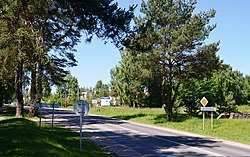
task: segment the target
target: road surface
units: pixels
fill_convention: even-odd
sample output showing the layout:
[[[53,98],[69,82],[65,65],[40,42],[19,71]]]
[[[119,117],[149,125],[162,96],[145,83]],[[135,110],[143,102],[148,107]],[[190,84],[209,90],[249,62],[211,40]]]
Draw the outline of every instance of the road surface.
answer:
[[[84,136],[106,149],[120,156],[128,157],[132,157],[136,156],[141,157],[180,156],[250,156],[250,146],[206,137],[194,134],[157,127],[134,123],[95,115],[89,115],[84,118],[83,132]],[[75,131],[79,131],[79,116],[76,116],[71,110],[59,109],[55,109],[55,125],[59,125],[71,129]],[[43,119],[43,123],[51,123],[51,109],[43,109],[43,111],[46,115],[47,119]]]

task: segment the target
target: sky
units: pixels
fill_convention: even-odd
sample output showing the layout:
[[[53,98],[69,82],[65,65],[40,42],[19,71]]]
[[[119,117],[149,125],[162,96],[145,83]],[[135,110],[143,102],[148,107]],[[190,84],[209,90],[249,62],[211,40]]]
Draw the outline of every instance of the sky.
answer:
[[[211,20],[210,24],[216,24],[217,26],[213,32],[211,32],[210,36],[206,43],[210,43],[220,41],[220,49],[217,54],[226,64],[230,64],[233,68],[233,70],[237,70],[246,75],[250,75],[250,10],[249,12],[250,4],[250,0],[241,0],[237,1],[231,0],[197,0],[196,12],[203,11],[207,11],[213,7],[216,11],[216,17],[212,20]],[[104,41],[94,38],[90,44],[86,44],[83,37],[80,43],[76,47],[77,51],[76,56],[77,61],[78,59],[78,66],[71,68],[70,67],[71,75],[77,77],[80,87],[94,87],[98,80],[102,80],[106,84],[110,83],[110,70],[120,63],[119,62],[121,59],[119,50],[111,43],[104,44]],[[126,8],[130,5],[135,4],[139,4],[135,11],[136,16],[140,14],[139,8],[142,0],[115,0],[121,8]]]

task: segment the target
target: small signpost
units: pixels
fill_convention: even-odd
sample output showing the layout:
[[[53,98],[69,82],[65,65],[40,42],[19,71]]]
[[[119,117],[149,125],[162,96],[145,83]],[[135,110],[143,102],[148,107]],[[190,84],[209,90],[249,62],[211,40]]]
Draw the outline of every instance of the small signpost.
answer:
[[[208,104],[208,100],[204,97],[203,97],[200,102],[201,103],[203,107],[201,107],[201,110],[203,114],[203,131],[205,128],[205,112],[211,112],[211,129],[213,129],[213,113],[214,111],[215,113],[216,109],[215,107],[204,107]]]
[[[52,107],[53,105],[52,116],[52,131],[54,128],[54,111],[55,113],[54,108],[55,106],[53,102]]]
[[[55,108],[59,108],[59,104],[53,104],[55,103],[50,104],[42,103],[36,103],[36,107],[37,107],[40,109],[38,110],[40,114],[39,121],[39,127],[41,130],[42,120],[42,113],[43,107],[46,108],[52,108],[52,131],[54,127],[54,118]]]
[[[90,108],[88,103],[84,100],[78,100],[74,105],[74,112],[77,113],[75,114],[79,116],[80,114],[80,151],[82,151],[82,122],[83,116],[84,116],[88,113],[89,109]]]
[[[41,125],[42,121],[41,118],[42,120],[42,107],[40,102],[39,104],[39,109],[40,113],[39,124],[39,129],[41,129]]]

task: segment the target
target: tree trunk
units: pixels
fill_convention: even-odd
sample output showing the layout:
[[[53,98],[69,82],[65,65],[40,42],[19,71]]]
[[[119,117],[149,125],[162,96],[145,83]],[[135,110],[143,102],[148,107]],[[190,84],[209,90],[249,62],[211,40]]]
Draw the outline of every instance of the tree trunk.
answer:
[[[29,114],[32,118],[33,117],[36,115],[35,104],[36,106],[36,65],[35,63],[31,66],[33,66],[31,72],[31,83],[30,98],[30,105]]]
[[[168,82],[167,93],[167,116],[169,121],[172,121],[173,110],[172,109],[173,105],[172,94],[172,83],[170,82]]]
[[[173,85],[172,70],[172,63],[170,57],[168,60],[168,69],[167,84],[167,116],[169,121],[172,121],[173,111],[172,109],[174,101],[173,100]]]
[[[162,79],[161,90],[161,99],[163,104],[164,110],[166,114],[168,113],[167,110],[167,105],[165,99],[165,78],[163,75]]]
[[[42,95],[42,70],[41,59],[39,59],[38,66],[38,70],[37,85],[38,85],[37,88],[37,99],[39,103],[41,103]]]
[[[165,95],[166,81],[165,73],[164,72],[166,67],[165,67],[166,65],[164,60],[166,59],[163,57],[162,64],[162,72],[161,76],[162,74],[161,78],[162,76],[161,91],[161,99],[163,104],[164,110],[166,114],[166,118],[168,118],[168,109]]]
[[[17,99],[18,103],[17,101],[16,112],[16,117],[23,117],[23,99],[22,84],[23,67],[23,61],[21,60],[22,61],[18,61],[18,64],[15,77],[15,83],[16,93]]]

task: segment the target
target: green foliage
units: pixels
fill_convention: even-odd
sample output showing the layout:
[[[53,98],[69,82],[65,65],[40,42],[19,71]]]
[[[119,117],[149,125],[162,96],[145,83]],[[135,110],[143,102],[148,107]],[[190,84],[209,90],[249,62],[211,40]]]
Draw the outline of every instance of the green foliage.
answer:
[[[237,109],[239,112],[250,112],[250,105],[240,105],[242,106],[238,106]]]
[[[118,7],[117,3],[112,3],[112,0],[107,1],[97,0],[90,3],[83,1],[60,1],[44,0],[38,1],[32,0],[28,1],[10,0],[2,0],[0,4],[0,58],[1,68],[0,79],[5,79],[10,76],[16,80],[16,94],[18,101],[18,117],[22,111],[23,101],[23,95],[22,90],[23,82],[22,78],[26,69],[31,73],[31,90],[30,94],[31,100],[31,106],[34,107],[35,98],[40,102],[42,95],[49,96],[50,89],[49,86],[62,83],[64,78],[69,72],[66,68],[78,65],[73,52],[75,52],[74,46],[80,41],[81,33],[86,34],[88,43],[95,34],[98,38],[107,39],[111,39],[118,46],[129,30],[129,23],[133,16],[133,6],[127,11]],[[45,90],[41,89],[45,86]]]
[[[118,96],[121,100],[121,104],[127,105],[131,107],[158,107],[160,103],[159,102],[159,93],[157,96],[157,90],[159,91],[160,89],[156,82],[161,82],[156,78],[159,78],[159,69],[158,60],[157,60],[159,56],[158,52],[150,53],[144,53],[136,52],[126,49],[122,54],[122,59],[118,66],[111,70],[111,84],[113,95]]]
[[[0,108],[3,104],[4,103],[8,103],[9,100],[13,100],[14,96],[14,94],[13,94],[15,90],[14,87],[14,85],[9,83],[7,84],[6,85],[4,81],[0,79],[0,94],[1,92],[0,97]]]
[[[201,105],[199,102],[204,95],[209,101],[208,106],[216,106],[219,113],[226,112],[233,112],[237,111],[237,105],[247,104],[247,91],[249,89],[242,74],[237,71],[233,71],[231,67],[223,64],[223,68],[219,71],[213,74],[212,78],[206,78],[201,80],[199,79],[192,79],[180,86],[180,97],[179,95],[178,100],[182,106],[186,106],[188,113],[193,114],[197,114]]]
[[[60,99],[56,99],[58,100],[55,102],[60,102],[64,101],[64,106],[73,105],[78,99],[78,92],[79,86],[77,78],[73,76],[69,75],[67,75],[65,79],[67,81],[62,84],[58,86],[57,87],[57,91],[55,95],[54,94],[54,98],[58,98],[59,95]],[[56,101],[54,100],[50,100],[54,102]]]
[[[204,44],[204,41],[208,38],[210,33],[215,27],[215,25],[209,25],[210,20],[215,16],[215,10],[212,9],[206,12],[194,13],[196,1],[192,0],[185,1],[183,0],[172,0],[168,1],[164,0],[150,0],[146,1],[142,1],[141,10],[143,15],[135,19],[135,33],[126,42],[127,48],[132,50],[133,53],[140,52],[146,57],[153,53],[157,52],[158,56],[154,60],[149,62],[151,64],[134,64],[138,63],[133,59],[140,55],[124,55],[129,58],[121,62],[120,70],[116,68],[113,72],[120,76],[120,88],[126,96],[128,100],[126,103],[130,103],[140,99],[133,100],[134,95],[138,96],[141,94],[135,93],[140,91],[137,87],[142,87],[150,92],[150,95],[156,94],[162,98],[157,97],[158,99],[157,106],[164,104],[169,120],[172,120],[173,108],[176,104],[176,99],[179,94],[179,88],[182,83],[184,83],[191,78],[203,78],[210,75],[217,70],[219,60],[216,55],[218,49],[219,43]],[[146,81],[147,75],[142,72],[141,69],[150,69],[149,74],[156,74],[148,81]],[[157,83],[160,87],[156,85],[152,85],[152,83]],[[149,97],[148,101],[155,101]],[[138,75],[142,75],[142,77],[137,77]],[[143,60],[143,56],[139,59]],[[151,68],[146,67],[151,66]]]
[[[104,83],[100,80],[96,83],[95,87],[94,87],[92,92],[94,92],[93,94],[93,98],[96,99],[102,97],[106,97],[110,96],[109,87],[107,84],[102,84]]]

